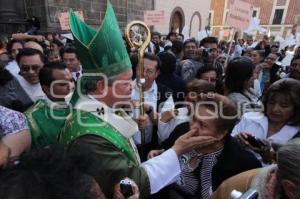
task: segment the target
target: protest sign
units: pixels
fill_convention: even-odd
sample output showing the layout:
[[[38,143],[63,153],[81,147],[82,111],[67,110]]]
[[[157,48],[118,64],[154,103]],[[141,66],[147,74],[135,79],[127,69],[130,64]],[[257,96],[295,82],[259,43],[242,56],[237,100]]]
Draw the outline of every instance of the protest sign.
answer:
[[[244,2],[240,0],[230,0],[230,5],[228,15],[226,21],[227,25],[234,27],[241,30],[244,30],[249,26],[251,18],[252,18],[253,7],[251,4]]]
[[[59,16],[59,21],[61,28],[61,30],[70,30],[69,23],[69,16],[68,12],[61,12]],[[83,11],[75,11],[75,14],[81,18],[81,20],[83,20],[84,22]]]
[[[144,22],[148,25],[164,25],[165,23],[165,12],[163,10],[159,11],[154,10],[152,11],[144,11]]]

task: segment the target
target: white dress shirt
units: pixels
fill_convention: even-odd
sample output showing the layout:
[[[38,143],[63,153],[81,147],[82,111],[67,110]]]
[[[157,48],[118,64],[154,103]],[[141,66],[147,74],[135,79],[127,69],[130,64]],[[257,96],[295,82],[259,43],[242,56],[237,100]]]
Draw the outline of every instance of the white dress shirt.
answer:
[[[144,101],[145,103],[153,108],[153,111],[157,111],[157,96],[158,88],[156,82],[154,81],[150,89],[146,91],[144,91]],[[145,129],[145,137],[146,143],[150,143],[152,139],[153,124],[149,119],[149,124]],[[135,85],[133,90],[132,91],[131,99],[135,101],[139,101],[140,98],[139,89],[137,85]],[[141,136],[140,131],[133,136],[133,138],[136,144],[141,144]]]
[[[80,64],[80,70],[76,72],[72,72],[72,77],[76,82],[78,78],[82,76],[82,67]]]
[[[15,61],[17,60],[13,60],[11,61],[6,65],[6,69],[13,75],[15,76],[19,74],[18,73],[20,72],[20,69],[17,62]]]
[[[167,122],[163,122],[160,120],[159,119],[158,128],[158,142],[161,143],[167,139],[176,127],[177,126],[185,122],[191,121],[190,120],[190,118],[188,114],[188,109],[185,107],[177,109],[178,111],[178,115],[174,118]]]
[[[271,142],[272,143],[276,143],[283,144],[290,140],[291,139],[299,132],[300,128],[299,126],[295,126],[287,125],[283,126],[280,130],[269,137],[267,137],[268,133],[268,120],[266,116],[262,113],[258,112],[249,112],[244,114],[241,120],[234,128],[232,132],[233,137],[234,136],[240,133],[246,133],[254,136],[258,138],[259,139],[265,140],[265,139]]]

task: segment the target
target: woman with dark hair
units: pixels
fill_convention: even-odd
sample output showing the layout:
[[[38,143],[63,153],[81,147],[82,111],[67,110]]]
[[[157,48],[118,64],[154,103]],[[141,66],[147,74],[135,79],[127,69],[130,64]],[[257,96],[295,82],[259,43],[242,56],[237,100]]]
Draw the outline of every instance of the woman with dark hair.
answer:
[[[180,77],[175,74],[176,64],[176,58],[173,53],[166,51],[159,53],[158,56],[161,62],[160,73],[156,80],[157,82],[166,86],[172,90],[174,94],[173,96],[174,98],[175,103],[176,102],[180,101],[181,103],[184,99],[184,96],[186,84],[185,83]]]
[[[15,75],[19,73],[20,71],[20,69],[16,60],[16,57],[19,52],[19,50],[23,49],[23,42],[19,40],[14,40],[14,39],[9,41],[6,47],[7,49],[7,51],[10,56],[12,60],[7,64],[6,68],[11,74]]]
[[[166,38],[165,44],[164,46],[165,50],[169,50],[172,46],[173,41],[177,40],[177,34],[178,36],[177,32],[172,31],[170,32],[169,33]]]
[[[252,61],[255,65],[257,65],[263,62],[265,57],[265,51],[263,50],[253,50],[251,54],[251,57],[250,57]]]
[[[184,97],[183,107],[178,108],[172,112],[168,111],[162,113],[159,119],[158,133],[159,141],[162,142],[160,147],[166,149],[170,149],[178,138],[189,130],[189,125],[192,103],[194,103],[198,95],[209,93],[215,93],[215,87],[211,84],[204,80],[194,79],[187,84],[186,93]]]
[[[54,39],[50,44],[50,49],[53,51],[55,51],[59,53],[61,48],[63,47],[63,43],[56,39]]]
[[[248,111],[250,111],[246,109],[250,109],[257,108],[259,104],[258,100],[253,91],[252,87],[254,79],[253,73],[255,66],[250,59],[249,59],[245,57],[241,57],[233,59],[228,65],[226,71],[225,84],[228,93],[228,97],[236,103],[237,103],[240,109],[241,113],[243,113]]]
[[[251,54],[250,59],[251,57],[252,62],[255,64],[254,75],[255,78],[253,88],[254,88],[254,92],[257,97],[260,97],[262,94],[260,86],[260,81],[258,79],[260,75],[262,68],[260,65],[264,60],[265,58],[265,51],[263,50],[254,50]]]
[[[265,154],[264,156],[265,151],[262,151],[266,148],[262,146],[254,146],[247,141],[250,135],[255,136],[257,139],[264,140],[269,143],[281,144],[285,143],[292,138],[300,136],[300,81],[288,78],[277,81],[271,85],[264,95],[262,100],[265,109],[264,113],[255,112],[251,112],[247,113],[243,116],[241,120],[235,127],[233,131],[232,135],[236,136],[251,149],[256,151],[266,159]]]
[[[194,137],[200,137],[206,141],[206,143],[180,156],[179,159],[181,168],[181,172],[171,185],[169,198],[176,199],[208,198],[224,180],[232,176],[247,170],[260,167],[260,164],[253,154],[243,148],[239,144],[230,134],[232,129],[237,121],[237,110],[235,104],[230,101],[227,97],[217,94],[206,94],[202,93],[196,97],[191,116],[192,116],[189,126],[189,130],[195,132]]]
[[[215,87],[218,92],[218,93],[222,93],[222,86],[219,80],[222,78],[218,76],[218,74],[217,69],[210,64],[205,64],[204,66],[199,69],[197,73],[196,78],[204,80],[211,84]]]
[[[205,65],[198,70],[196,77],[203,80],[208,81],[206,82],[210,83],[216,87],[216,84],[218,79],[217,75],[217,71],[212,65],[208,64]]]

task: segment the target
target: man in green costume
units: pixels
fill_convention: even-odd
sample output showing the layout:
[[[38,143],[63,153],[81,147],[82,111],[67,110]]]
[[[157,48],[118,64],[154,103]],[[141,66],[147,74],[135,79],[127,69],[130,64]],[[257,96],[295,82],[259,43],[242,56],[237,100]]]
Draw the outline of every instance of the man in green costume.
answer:
[[[214,141],[210,136],[205,139],[196,137],[193,130],[180,138],[172,148],[158,156],[147,161],[141,164],[136,148],[132,140],[132,135],[138,132],[138,126],[120,107],[129,102],[131,96],[132,88],[131,76],[132,76],[131,64],[113,10],[112,5],[108,1],[106,13],[101,26],[97,31],[84,23],[71,10],[70,15],[70,26],[83,68],[83,75],[77,84],[77,88],[71,102],[75,104],[75,110],[66,122],[58,141],[69,151],[78,153],[83,151],[96,160],[94,164],[90,166],[94,172],[92,175],[96,178],[107,198],[112,198],[113,188],[121,179],[128,177],[134,180],[140,189],[141,198],[146,198],[172,182],[175,177],[180,174],[180,169],[178,156],[204,143],[206,144]]]
[[[40,70],[39,75],[40,83],[43,91],[46,95],[45,99],[41,99],[37,101],[35,105],[29,108],[25,113],[26,116],[29,122],[30,129],[32,140],[32,148],[42,148],[48,146],[52,146],[57,145],[57,138],[64,124],[66,118],[69,114],[71,110],[66,101],[66,97],[71,94],[74,87],[74,83],[72,81],[72,75],[64,63],[60,62],[53,62],[44,65],[44,67]]]

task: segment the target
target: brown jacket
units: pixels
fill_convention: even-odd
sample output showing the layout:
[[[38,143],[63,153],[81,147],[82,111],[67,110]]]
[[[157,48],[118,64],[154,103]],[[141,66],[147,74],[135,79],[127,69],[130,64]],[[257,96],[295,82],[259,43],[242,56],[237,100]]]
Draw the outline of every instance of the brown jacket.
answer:
[[[253,178],[257,175],[260,170],[261,169],[254,169],[242,173],[232,177],[223,182],[209,199],[228,199],[230,195],[230,193],[234,190],[236,190],[243,193],[249,189]]]

